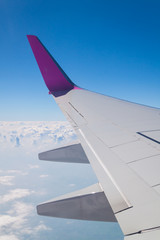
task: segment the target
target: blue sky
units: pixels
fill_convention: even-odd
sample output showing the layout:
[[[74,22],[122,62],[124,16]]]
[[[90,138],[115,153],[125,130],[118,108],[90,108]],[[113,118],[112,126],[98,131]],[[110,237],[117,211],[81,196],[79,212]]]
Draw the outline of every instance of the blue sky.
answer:
[[[74,1],[70,0],[66,1],[62,0],[58,1],[40,0],[16,0],[12,1],[6,0],[1,0],[0,3],[0,57],[0,81],[1,85],[0,90],[0,102],[1,116],[0,120],[12,121],[13,120],[64,120],[63,116],[49,94],[44,83],[26,37],[26,34],[32,34],[37,35],[61,66],[70,78],[78,85],[87,89],[109,95],[157,107],[160,107],[160,29],[160,17],[159,13],[160,5],[160,1],[141,1],[143,0],[127,1],[88,0]]]

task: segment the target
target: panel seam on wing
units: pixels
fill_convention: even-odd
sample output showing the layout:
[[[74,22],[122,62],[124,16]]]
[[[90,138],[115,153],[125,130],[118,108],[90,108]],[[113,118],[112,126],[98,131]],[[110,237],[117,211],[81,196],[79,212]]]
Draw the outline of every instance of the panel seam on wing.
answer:
[[[74,107],[72,103],[68,102],[71,107],[82,117],[84,118],[84,116]]]

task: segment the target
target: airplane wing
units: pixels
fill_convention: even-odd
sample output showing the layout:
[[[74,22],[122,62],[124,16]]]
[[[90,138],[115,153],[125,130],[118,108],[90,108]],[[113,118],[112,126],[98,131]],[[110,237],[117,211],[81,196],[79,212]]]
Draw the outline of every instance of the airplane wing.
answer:
[[[39,205],[37,209],[39,214],[59,217],[106,221],[118,221],[126,240],[160,240],[160,109],[150,107],[106,96],[88,91],[75,85],[64,72],[36,36],[28,35],[28,39],[45,82],[50,92],[68,120],[74,129],[79,139],[78,146],[73,145],[63,148],[53,150],[46,155],[46,159],[54,161],[59,158],[61,161],[90,163],[97,176],[99,184],[72,194],[53,200],[49,203]],[[45,159],[45,153],[40,156]],[[70,212],[73,205],[75,210]]]

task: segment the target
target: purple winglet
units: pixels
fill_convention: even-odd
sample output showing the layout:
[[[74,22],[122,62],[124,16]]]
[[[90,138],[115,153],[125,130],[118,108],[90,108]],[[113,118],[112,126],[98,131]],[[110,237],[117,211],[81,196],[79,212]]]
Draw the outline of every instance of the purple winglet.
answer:
[[[71,90],[72,89],[79,89],[69,78],[61,68],[55,60],[50,54],[37,37],[33,35],[27,35],[27,37],[35,57],[46,85],[50,92],[51,93],[56,96],[62,95]]]

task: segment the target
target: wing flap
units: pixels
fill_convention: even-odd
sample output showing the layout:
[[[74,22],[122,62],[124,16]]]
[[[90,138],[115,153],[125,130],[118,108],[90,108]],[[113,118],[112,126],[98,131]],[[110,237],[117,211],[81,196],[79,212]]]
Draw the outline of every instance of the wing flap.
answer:
[[[88,164],[89,162],[87,157],[80,143],[76,143],[78,144],[73,144],[59,148],[44,152],[38,154],[40,160],[44,160],[58,162],[78,163],[84,163]]]
[[[37,206],[37,211],[39,215],[50,216],[60,218],[78,219],[81,220],[100,221],[113,222],[117,222],[109,203],[104,193],[98,183],[89,187],[76,192],[65,195],[59,198],[54,199],[51,201],[42,204]]]

